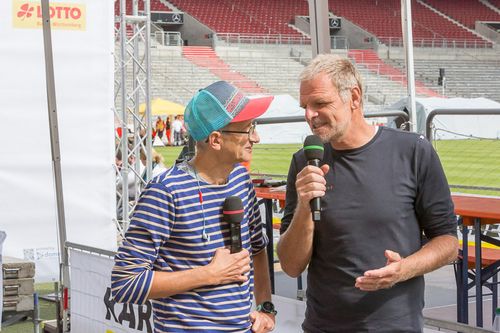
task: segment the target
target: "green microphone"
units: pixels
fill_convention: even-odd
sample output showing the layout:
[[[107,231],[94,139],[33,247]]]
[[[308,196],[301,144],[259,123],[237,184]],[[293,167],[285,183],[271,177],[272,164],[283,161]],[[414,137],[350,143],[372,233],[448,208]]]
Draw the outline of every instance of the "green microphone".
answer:
[[[324,155],[324,148],[323,143],[319,136],[315,135],[308,135],[305,140],[303,149],[309,165],[319,167]],[[321,219],[321,202],[319,197],[313,198],[310,202],[311,210],[312,214],[312,218],[314,222],[319,222]]]

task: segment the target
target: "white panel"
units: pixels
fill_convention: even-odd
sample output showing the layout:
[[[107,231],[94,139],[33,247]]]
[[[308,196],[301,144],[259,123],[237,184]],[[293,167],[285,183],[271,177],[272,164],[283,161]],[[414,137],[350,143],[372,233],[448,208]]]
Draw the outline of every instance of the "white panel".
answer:
[[[124,304],[116,304],[111,301],[109,292],[111,280],[110,274],[114,263],[113,259],[103,256],[81,252],[77,250],[71,250],[70,255],[70,262],[72,282],[71,285],[71,325],[72,331],[77,332],[95,333],[104,332],[122,333],[131,332],[143,332],[152,333],[153,329],[152,317],[152,306],[149,301],[144,305],[140,306]],[[124,315],[124,307],[128,315]],[[142,326],[142,330],[138,330],[139,326]]]
[[[56,91],[67,236],[69,241],[111,250],[116,249],[116,233],[113,221],[115,214],[113,114],[111,110],[113,99],[113,59],[114,45],[113,32],[114,12],[112,0],[69,0],[60,2],[49,1],[51,6],[80,6],[86,27],[81,30],[52,29],[52,37]],[[3,158],[0,167],[0,226],[9,236],[4,245],[4,254],[33,260],[37,263],[36,278],[38,282],[58,279],[58,252],[55,192],[53,178],[45,80],[45,71],[42,29],[18,27],[37,15],[37,11],[40,1],[0,0],[0,10],[6,19],[0,20],[0,61],[4,68],[0,82],[0,116],[2,127],[0,134],[0,153]],[[18,17],[23,13],[20,7],[25,4],[31,16]]]

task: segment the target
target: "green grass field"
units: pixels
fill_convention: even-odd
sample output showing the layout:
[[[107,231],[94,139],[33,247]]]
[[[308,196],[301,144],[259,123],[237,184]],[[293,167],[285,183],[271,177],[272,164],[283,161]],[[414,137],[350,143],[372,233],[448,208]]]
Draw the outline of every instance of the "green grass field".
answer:
[[[500,140],[441,140],[433,143],[442,162],[449,184],[454,185],[487,187],[500,188]],[[301,144],[259,144],[254,146],[254,152],[251,164],[251,173],[273,174],[286,176],[292,155],[300,148]],[[164,156],[166,166],[172,165],[180,152],[180,147],[163,147],[156,150]],[[456,188],[452,187],[452,192],[458,192],[500,196],[500,191]]]
[[[461,185],[500,188],[500,140],[443,140],[434,142],[434,146],[440,158],[448,180],[450,185]],[[473,190],[457,188],[452,187],[452,191],[458,192],[500,196],[500,191],[478,190]]]

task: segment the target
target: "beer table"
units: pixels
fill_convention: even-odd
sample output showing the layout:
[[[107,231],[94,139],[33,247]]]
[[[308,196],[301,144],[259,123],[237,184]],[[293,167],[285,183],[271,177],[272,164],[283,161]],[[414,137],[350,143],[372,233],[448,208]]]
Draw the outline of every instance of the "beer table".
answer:
[[[275,290],[274,281],[274,255],[273,232],[273,225],[272,221],[273,213],[272,206],[273,200],[278,200],[280,207],[284,207],[286,192],[285,190],[279,190],[278,188],[268,187],[261,187],[255,186],[256,195],[265,206],[266,232],[269,241],[267,247],[267,251],[269,266],[269,271],[271,282],[271,290],[273,294]]]
[[[493,278],[493,284],[491,288],[493,296],[493,312],[497,304],[497,275],[500,265],[500,249],[488,248],[482,248],[482,242],[488,243],[496,246],[500,246],[500,240],[482,234],[481,230],[481,226],[500,223],[500,198],[469,195],[460,195],[456,194],[452,196],[455,207],[455,213],[459,215],[462,226],[462,242],[461,255],[458,260],[457,283],[457,321],[464,323],[468,323],[468,290],[475,287],[476,311],[476,326],[483,327],[483,295],[482,288],[489,278]],[[473,247],[468,245],[468,234],[469,228],[473,230],[475,243]],[[475,271],[469,274],[469,262],[473,262]],[[473,283],[468,283],[469,276],[473,279]]]

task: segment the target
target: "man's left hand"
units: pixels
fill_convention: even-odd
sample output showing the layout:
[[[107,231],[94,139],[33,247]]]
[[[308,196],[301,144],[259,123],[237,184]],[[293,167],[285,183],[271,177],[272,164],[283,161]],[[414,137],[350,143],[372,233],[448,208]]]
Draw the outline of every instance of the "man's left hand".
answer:
[[[403,280],[402,267],[402,259],[398,252],[386,250],[384,254],[387,259],[386,266],[378,269],[366,271],[363,276],[356,278],[355,288],[365,291],[373,291],[390,288],[395,284]]]
[[[259,333],[264,333],[269,332],[273,330],[275,326],[275,317],[273,314],[261,312],[259,311],[253,311],[250,315],[250,319],[252,323],[252,332]]]

